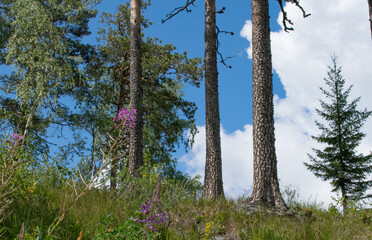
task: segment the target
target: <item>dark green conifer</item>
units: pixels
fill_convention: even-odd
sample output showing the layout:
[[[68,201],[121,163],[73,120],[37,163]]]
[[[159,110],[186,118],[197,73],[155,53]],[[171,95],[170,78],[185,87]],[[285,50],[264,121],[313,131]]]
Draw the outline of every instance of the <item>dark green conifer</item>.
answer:
[[[337,66],[337,58],[332,56],[332,65],[328,67],[328,76],[324,80],[329,89],[320,88],[323,95],[331,101],[327,102],[320,99],[321,109],[316,109],[317,113],[327,124],[316,121],[317,127],[321,130],[321,134],[312,138],[325,145],[324,149],[313,149],[315,156],[308,154],[311,163],[305,163],[306,167],[322,180],[330,180],[334,192],[341,192],[343,211],[347,213],[348,202],[360,199],[368,188],[372,185],[372,181],[366,179],[368,175],[372,170],[372,154],[366,155],[358,154],[356,149],[365,135],[361,130],[364,123],[372,113],[366,109],[361,111],[357,109],[357,105],[360,100],[360,96],[351,102],[347,101],[352,88],[351,86],[344,90],[345,80],[341,73],[341,67]]]

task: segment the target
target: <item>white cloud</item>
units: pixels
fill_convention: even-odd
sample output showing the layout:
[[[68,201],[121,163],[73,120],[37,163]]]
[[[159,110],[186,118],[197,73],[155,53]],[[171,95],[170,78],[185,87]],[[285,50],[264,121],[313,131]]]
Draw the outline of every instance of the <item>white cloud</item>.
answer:
[[[252,161],[253,157],[252,152],[252,125],[245,125],[243,131],[238,130],[230,134],[226,133],[221,125],[221,139],[223,174],[224,189],[227,195],[233,197],[237,197],[248,191],[251,187],[252,183]],[[199,132],[196,136],[194,146],[191,153],[185,155],[179,160],[186,164],[186,171],[193,176],[198,175],[202,176],[202,180],[204,177],[204,171],[206,151],[205,144],[205,127],[203,126],[198,127]]]
[[[272,33],[272,46],[273,68],[277,73],[286,91],[286,98],[282,99],[275,97],[276,141],[279,177],[281,185],[298,185],[303,198],[316,197],[319,202],[331,203],[330,183],[323,182],[306,169],[302,162],[308,161],[307,154],[312,152],[311,148],[320,146],[309,137],[319,132],[312,121],[317,117],[313,110],[319,106],[318,99],[323,97],[318,88],[324,84],[323,79],[326,75],[327,67],[331,62],[330,58],[333,53],[339,56],[338,63],[342,68],[347,85],[354,85],[350,98],[363,97],[358,107],[371,109],[372,96],[370,86],[372,78],[372,46],[369,26],[367,0],[341,0],[335,1],[311,0],[302,0],[301,4],[307,12],[311,13],[310,17],[303,19],[301,11],[291,4],[285,7],[289,18],[293,20],[295,30],[289,33],[282,31]],[[252,125],[245,125],[243,131],[237,131],[230,134],[221,133],[224,183],[225,190],[228,195],[238,195],[251,188],[252,182]],[[195,146],[192,152],[182,158],[188,167],[188,173],[204,175],[205,147],[205,127],[199,127],[200,132],[195,139]],[[372,144],[372,119],[368,119],[363,130],[367,135],[359,149],[362,153],[370,153]],[[250,42],[252,23],[248,19],[239,34]],[[251,47],[249,43],[248,56],[251,57]],[[280,15],[277,22],[281,23],[282,16]]]
[[[247,19],[240,33],[240,36],[247,39],[249,42],[249,44],[252,40],[252,21]],[[250,45],[247,49],[248,56],[251,60],[252,58],[252,48],[251,43]]]

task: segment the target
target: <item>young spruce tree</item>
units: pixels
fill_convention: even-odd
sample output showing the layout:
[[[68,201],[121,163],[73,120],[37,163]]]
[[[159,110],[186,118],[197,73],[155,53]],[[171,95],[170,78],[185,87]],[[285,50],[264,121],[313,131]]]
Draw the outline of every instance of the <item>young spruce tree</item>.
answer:
[[[320,100],[321,109],[316,109],[317,114],[321,116],[329,124],[325,124],[315,121],[316,124],[321,131],[321,134],[312,138],[317,141],[326,145],[323,150],[317,149],[313,149],[315,156],[309,155],[311,163],[305,163],[307,168],[323,180],[330,180],[333,187],[333,191],[341,191],[343,212],[347,213],[348,203],[349,200],[357,200],[361,198],[369,186],[372,186],[372,181],[366,179],[368,175],[372,170],[372,154],[365,156],[355,151],[365,134],[360,131],[365,121],[372,113],[366,109],[362,111],[357,110],[357,104],[361,97],[349,102],[348,99],[352,86],[344,90],[345,80],[341,74],[341,68],[337,66],[337,58],[332,56],[332,66],[329,66],[328,75],[324,80],[329,89],[320,88],[321,92],[330,100],[330,103]]]

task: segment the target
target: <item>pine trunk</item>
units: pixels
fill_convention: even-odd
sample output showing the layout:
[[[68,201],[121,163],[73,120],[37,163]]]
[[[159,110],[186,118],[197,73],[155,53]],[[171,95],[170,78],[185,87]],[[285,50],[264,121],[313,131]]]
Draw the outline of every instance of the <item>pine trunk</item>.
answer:
[[[142,115],[143,117],[142,108],[142,87],[141,64],[141,34],[140,25],[141,21],[140,8],[141,10],[140,0],[131,0],[130,35],[130,104],[132,109],[136,109],[135,127],[130,130],[130,148],[129,171],[132,176],[137,176],[139,167],[143,164],[143,134],[142,132],[143,122]]]
[[[218,83],[217,56],[217,48],[216,41],[217,37],[216,28],[216,17],[215,0],[206,0],[205,3],[205,88],[206,110],[206,159],[205,174],[203,194],[203,198],[215,199],[223,196],[222,168],[220,134],[220,125]]]
[[[250,202],[255,205],[260,205],[285,211],[287,208],[280,192],[277,171],[277,162],[275,148],[273,101],[272,70],[272,66],[270,40],[269,10],[269,5],[268,0],[251,0],[252,10],[252,31],[253,63],[253,136],[254,174],[252,194],[250,198]]]

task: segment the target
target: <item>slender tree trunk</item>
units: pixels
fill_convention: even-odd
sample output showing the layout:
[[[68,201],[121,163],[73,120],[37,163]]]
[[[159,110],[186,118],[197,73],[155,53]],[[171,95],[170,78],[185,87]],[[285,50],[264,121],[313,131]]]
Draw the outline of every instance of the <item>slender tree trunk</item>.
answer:
[[[277,174],[277,162],[275,148],[274,119],[273,104],[272,67],[270,37],[269,12],[269,5],[268,0],[251,0],[252,10],[252,31],[253,63],[253,138],[254,174],[252,194],[250,198],[251,203],[257,205],[262,205],[268,207],[273,207],[279,210],[286,210],[287,208],[280,192]]]
[[[206,159],[205,174],[203,194],[203,198],[215,199],[224,195],[223,189],[222,174],[221,145],[220,140],[220,125],[218,83],[217,56],[217,50],[216,41],[217,37],[216,26],[216,17],[215,0],[206,0],[205,3],[205,88],[206,110]]]
[[[130,148],[129,171],[132,176],[137,176],[139,167],[143,164],[143,136],[142,129],[143,125],[142,100],[142,93],[143,95],[142,87],[141,64],[141,32],[140,28],[141,18],[140,11],[141,9],[140,0],[131,0],[131,14],[130,21],[131,25],[130,30],[130,102],[131,108],[136,109],[135,127],[130,131]]]
[[[110,178],[110,188],[113,190],[115,190],[117,186],[117,176],[118,160],[119,159],[115,158],[111,161]],[[119,111],[123,108],[124,104],[125,96],[125,77],[123,74],[120,84],[120,88],[118,104],[117,110],[117,114],[119,114]]]
[[[369,10],[369,18],[370,24],[371,36],[372,38],[372,0],[368,0]]]
[[[342,203],[343,211],[343,215],[345,215],[346,214],[348,210],[347,199],[346,193],[345,186],[343,183],[341,186]]]

